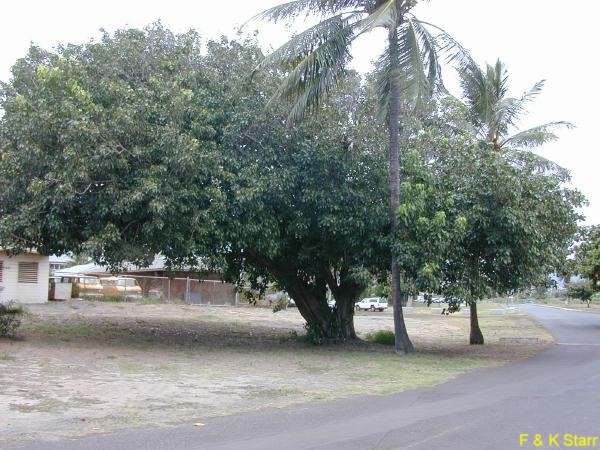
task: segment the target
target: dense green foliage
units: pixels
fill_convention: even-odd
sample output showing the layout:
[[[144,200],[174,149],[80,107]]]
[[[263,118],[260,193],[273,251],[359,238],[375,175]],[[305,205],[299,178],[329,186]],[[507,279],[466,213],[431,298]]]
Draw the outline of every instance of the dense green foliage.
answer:
[[[268,71],[252,72],[262,55],[253,43],[209,42],[206,54],[200,55],[197,34],[174,35],[157,24],[144,31],[124,30],[103,37],[101,42],[63,48],[52,54],[32,47],[29,56],[15,64],[13,81],[2,86],[1,152],[0,245],[17,251],[34,246],[43,253],[88,252],[95,260],[116,267],[126,260],[144,265],[157,253],[163,253],[170,265],[195,264],[201,256],[204,265],[218,266],[229,281],[248,281],[258,290],[274,280],[291,294],[308,324],[325,339],[355,337],[352,320],[354,302],[387,253],[380,238],[388,230],[385,159],[380,127],[374,126],[375,103],[356,77],[350,77],[310,120],[294,128],[285,127],[287,104],[266,105],[278,82]],[[333,311],[326,302],[327,286],[337,301]]]
[[[589,280],[593,290],[600,291],[600,226],[596,225],[584,229],[582,242],[577,246],[575,254],[575,271]]]
[[[180,261],[193,256],[207,231],[214,228],[222,196],[217,180],[220,167],[216,157],[218,109],[210,92],[210,80],[201,68],[198,36],[194,33],[176,36],[158,25],[145,30],[121,30],[112,36],[105,34],[100,42],[59,48],[54,54],[32,46],[28,55],[14,64],[12,81],[1,85],[0,106],[4,112],[0,128],[0,212],[0,231],[3,247],[18,250],[33,247],[46,254],[85,251],[99,261],[117,265],[125,259],[141,263],[151,261],[155,253],[162,252],[170,259]],[[193,234],[186,226],[195,223]]]
[[[355,337],[353,322],[354,303],[374,278],[386,283],[391,255],[403,275],[405,290],[437,291],[472,303],[492,293],[505,293],[532,285],[556,268],[566,255],[575,232],[581,194],[565,187],[569,180],[567,172],[535,156],[508,148],[492,153],[474,134],[467,108],[453,100],[422,102],[421,115],[404,116],[404,129],[396,133],[403,144],[399,170],[398,207],[390,218],[389,147],[384,126],[377,121],[380,92],[374,75],[366,84],[349,72],[318,102],[319,108],[292,127],[288,126],[289,101],[275,96],[285,75],[273,66],[255,70],[263,55],[253,42],[210,41],[202,54],[196,33],[175,35],[157,24],[143,30],[121,30],[95,43],[72,45],[48,52],[35,47],[13,67],[13,79],[0,88],[0,247],[18,251],[34,247],[43,253],[83,252],[115,268],[127,260],[144,266],[159,252],[173,268],[187,264],[220,269],[225,279],[247,285],[261,292],[272,281],[290,294],[307,323],[309,338],[315,342]],[[327,306],[327,289],[335,297],[335,308]],[[401,347],[411,350],[409,339]]]
[[[294,36],[265,59],[262,66],[277,64],[287,73],[274,95],[274,100],[284,98],[291,102],[287,121],[294,123],[305,117],[306,113],[319,108],[331,93],[344,79],[347,72],[346,65],[351,57],[351,45],[360,36],[381,29],[387,33],[384,50],[378,59],[376,75],[376,88],[379,111],[378,117],[386,122],[389,142],[389,183],[391,235],[395,234],[398,228],[398,219],[396,213],[399,203],[400,153],[399,136],[404,126],[400,119],[401,104],[403,109],[418,109],[435,95],[444,91],[437,53],[443,48],[447,50],[456,46],[453,40],[440,29],[436,29],[436,37],[430,31],[431,25],[419,21],[412,12],[418,0],[358,0],[349,2],[344,0],[318,1],[294,0],[271,8],[256,17],[274,22],[291,21],[305,15],[319,17],[319,22]],[[394,306],[394,318],[397,353],[406,353],[414,350],[405,327],[401,305],[401,285],[399,264],[395,256],[391,261],[391,299]]]
[[[580,193],[567,187],[570,179],[567,171],[530,153],[505,149],[503,153],[489,151],[488,147],[480,145],[465,126],[464,107],[449,101],[435,115],[424,122],[423,132],[409,144],[414,147],[404,167],[406,181],[401,185],[402,201],[398,212],[401,225],[395,246],[405,273],[420,289],[440,292],[448,297],[459,298],[473,306],[477,300],[490,296],[505,294],[543,282],[567,257],[578,229],[577,224],[581,217],[576,211],[584,199]]]

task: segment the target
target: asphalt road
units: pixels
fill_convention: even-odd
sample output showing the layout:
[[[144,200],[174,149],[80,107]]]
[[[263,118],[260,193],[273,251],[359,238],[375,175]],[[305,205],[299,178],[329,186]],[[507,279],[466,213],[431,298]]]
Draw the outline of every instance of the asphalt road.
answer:
[[[556,344],[547,351],[529,360],[499,368],[477,370],[448,383],[433,388],[421,389],[383,397],[362,397],[224,417],[207,419],[204,427],[195,427],[190,424],[170,428],[144,429],[60,442],[31,442],[15,448],[24,449],[242,449],[416,449],[452,449],[467,450],[527,448],[555,448],[572,442],[570,435],[600,437],[600,315],[525,305],[526,310],[555,336]],[[600,448],[600,440],[588,439],[584,448]],[[521,434],[528,434],[527,441],[520,444]]]

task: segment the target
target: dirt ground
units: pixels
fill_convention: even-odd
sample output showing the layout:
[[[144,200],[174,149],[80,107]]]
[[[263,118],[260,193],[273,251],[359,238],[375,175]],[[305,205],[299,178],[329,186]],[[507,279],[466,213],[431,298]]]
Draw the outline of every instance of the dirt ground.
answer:
[[[384,394],[443,382],[473,368],[501,364],[533,355],[550,345],[551,336],[521,313],[491,316],[488,311],[494,305],[482,305],[480,321],[487,344],[474,348],[468,345],[468,318],[459,313],[451,316],[434,315],[427,308],[418,308],[406,318],[407,327],[417,350],[417,354],[399,357],[389,347],[364,341],[323,347],[310,346],[304,339],[303,320],[295,308],[275,313],[268,309],[248,307],[203,307],[179,305],[88,302],[74,301],[31,306],[16,339],[0,339],[0,444],[33,438],[54,439],[140,426],[162,426],[185,422],[209,421],[211,416],[361,394]],[[359,313],[356,318],[356,329],[362,339],[372,331],[394,329],[390,311]]]

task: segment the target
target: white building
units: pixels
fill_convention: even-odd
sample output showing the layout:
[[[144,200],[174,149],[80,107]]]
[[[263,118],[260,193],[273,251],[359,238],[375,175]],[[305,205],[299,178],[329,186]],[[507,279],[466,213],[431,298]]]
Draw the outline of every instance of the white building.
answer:
[[[53,273],[65,269],[67,265],[73,263],[73,258],[68,255],[50,255],[49,259],[50,267],[50,272]]]
[[[49,276],[49,257],[33,252],[26,253],[10,256],[4,251],[0,251],[0,302],[5,303],[13,300],[20,303],[44,303],[48,301]]]

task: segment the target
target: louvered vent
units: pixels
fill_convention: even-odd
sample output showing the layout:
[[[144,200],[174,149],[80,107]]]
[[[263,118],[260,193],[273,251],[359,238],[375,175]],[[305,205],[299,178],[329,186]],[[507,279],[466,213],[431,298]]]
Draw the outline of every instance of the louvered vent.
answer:
[[[38,262],[19,262],[18,267],[18,283],[37,283],[38,279]]]

